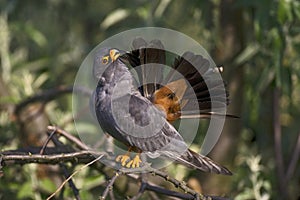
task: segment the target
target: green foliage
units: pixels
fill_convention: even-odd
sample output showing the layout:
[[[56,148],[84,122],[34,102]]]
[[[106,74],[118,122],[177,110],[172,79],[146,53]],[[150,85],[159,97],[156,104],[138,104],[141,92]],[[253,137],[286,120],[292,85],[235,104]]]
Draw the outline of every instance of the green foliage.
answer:
[[[250,146],[251,141],[253,134],[249,131],[243,131],[241,136],[241,140],[238,146],[239,153],[236,157],[236,162],[238,166],[240,166],[236,174],[237,174],[234,181],[234,187],[237,193],[234,199],[236,200],[257,199],[263,199],[265,200],[272,199],[272,185],[270,177],[270,170],[274,170],[274,166],[268,166],[262,163],[262,155],[257,153],[257,146],[253,145]]]
[[[250,175],[249,179],[245,179],[239,182],[239,188],[243,188],[241,192],[235,197],[235,200],[253,199],[257,199],[266,200],[271,199],[270,192],[271,194],[271,185],[270,181],[267,180],[262,178],[261,175],[262,172],[264,167],[260,164],[261,156],[253,156],[249,157],[246,157],[245,160],[246,163],[248,168],[250,169],[248,173]]]

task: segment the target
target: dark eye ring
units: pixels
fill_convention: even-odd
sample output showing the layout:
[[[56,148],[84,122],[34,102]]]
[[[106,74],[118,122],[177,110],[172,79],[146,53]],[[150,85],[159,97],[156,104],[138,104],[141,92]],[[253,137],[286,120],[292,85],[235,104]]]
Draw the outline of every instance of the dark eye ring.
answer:
[[[102,62],[103,64],[107,64],[109,60],[108,57],[109,56],[106,56],[102,58]]]
[[[173,100],[175,97],[176,96],[175,93],[172,92],[172,93],[167,94],[168,98]]]

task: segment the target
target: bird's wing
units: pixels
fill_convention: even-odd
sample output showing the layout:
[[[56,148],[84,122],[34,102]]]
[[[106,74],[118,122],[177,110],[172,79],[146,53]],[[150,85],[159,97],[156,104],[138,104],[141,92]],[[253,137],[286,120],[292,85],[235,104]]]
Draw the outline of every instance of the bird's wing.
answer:
[[[187,145],[185,143],[183,139],[173,126],[169,124],[166,120],[164,113],[160,110],[151,102],[146,98],[141,95],[137,92],[126,95],[112,101],[112,109],[118,109],[114,117],[117,122],[118,130],[125,139],[130,145],[139,149],[144,152],[153,152],[159,150],[163,150],[167,146],[171,144],[169,151],[173,147],[181,151],[177,152],[182,152],[187,149]],[[128,107],[124,106],[128,101]]]
[[[163,78],[163,68],[156,64],[164,65],[166,63],[166,59],[164,47],[160,40],[153,40],[148,43],[143,38],[137,37],[139,38],[134,39],[132,43],[133,50],[132,51],[121,56],[121,58],[137,71],[140,85],[139,88],[142,94],[149,99],[151,98],[153,93],[159,88]]]

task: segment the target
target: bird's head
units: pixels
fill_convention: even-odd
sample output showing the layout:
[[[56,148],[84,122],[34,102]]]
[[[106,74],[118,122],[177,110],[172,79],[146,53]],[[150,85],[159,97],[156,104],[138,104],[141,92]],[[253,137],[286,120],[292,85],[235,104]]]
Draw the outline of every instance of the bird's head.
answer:
[[[101,48],[101,49],[97,51],[94,57],[93,74],[97,79],[99,78],[104,71],[110,64],[118,59],[121,53],[119,52],[121,51],[115,48]]]

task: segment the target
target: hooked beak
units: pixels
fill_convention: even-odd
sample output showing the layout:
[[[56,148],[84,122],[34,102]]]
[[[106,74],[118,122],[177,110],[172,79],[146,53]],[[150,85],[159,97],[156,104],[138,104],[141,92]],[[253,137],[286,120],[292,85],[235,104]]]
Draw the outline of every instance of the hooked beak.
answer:
[[[119,51],[115,49],[111,49],[109,53],[110,55],[111,60],[114,61],[120,56],[120,52]]]

